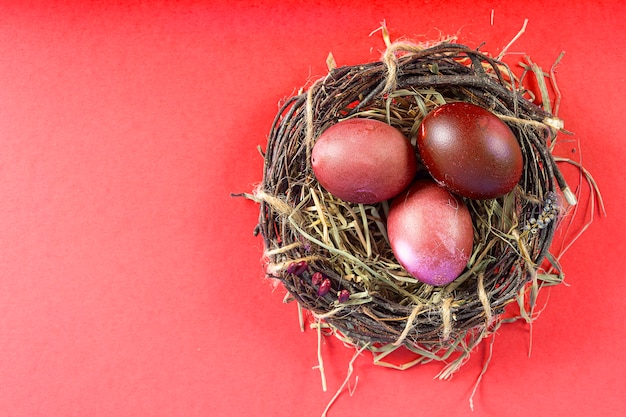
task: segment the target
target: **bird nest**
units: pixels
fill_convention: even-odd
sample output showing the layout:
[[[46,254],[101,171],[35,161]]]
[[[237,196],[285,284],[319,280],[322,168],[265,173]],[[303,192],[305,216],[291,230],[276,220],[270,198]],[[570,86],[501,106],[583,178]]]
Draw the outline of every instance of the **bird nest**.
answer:
[[[443,376],[448,376],[462,364],[472,348],[501,323],[506,306],[515,301],[534,299],[541,284],[538,269],[546,257],[564,207],[575,200],[565,183],[550,149],[562,124],[552,113],[533,103],[533,96],[503,62],[477,50],[456,43],[442,43],[428,48],[408,43],[388,44],[382,60],[361,65],[331,68],[328,74],[283,103],[271,128],[265,153],[263,180],[252,196],[260,205],[259,231],[265,243],[264,262],[267,276],[279,280],[299,306],[311,312],[317,323],[352,345],[373,351],[377,362],[401,345],[418,356],[411,364],[435,360],[451,361],[456,351],[462,353]],[[320,186],[313,173],[310,158],[313,145],[325,129],[343,119],[358,117],[383,121],[402,131],[415,147],[419,123],[434,107],[457,101],[470,102],[489,110],[506,123],[514,133],[522,150],[524,165],[522,177],[514,189],[502,197],[486,200],[464,199],[472,217],[474,247],[466,268],[456,281],[441,287],[424,284],[410,276],[394,257],[386,231],[389,202],[366,205],[346,202],[333,196]],[[533,73],[543,82],[543,75],[529,66],[524,73]],[[418,175],[428,175],[422,168]]]

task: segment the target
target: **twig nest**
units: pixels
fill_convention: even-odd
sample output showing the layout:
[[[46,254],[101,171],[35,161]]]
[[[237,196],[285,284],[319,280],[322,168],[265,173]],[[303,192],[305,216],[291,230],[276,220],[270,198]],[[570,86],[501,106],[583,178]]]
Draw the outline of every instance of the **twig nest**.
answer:
[[[556,133],[554,116],[526,99],[524,91],[506,65],[487,55],[462,45],[445,43],[429,48],[390,44],[383,61],[336,68],[302,93],[288,99],[282,106],[271,129],[266,150],[263,180],[255,195],[260,203],[259,231],[265,241],[266,274],[282,282],[292,297],[303,307],[325,322],[345,341],[380,352],[404,346],[429,360],[449,358],[453,351],[468,352],[490,331],[507,305],[522,294],[527,284],[536,278],[536,271],[547,253],[556,227],[560,209],[558,187],[565,185],[549,149]],[[496,198],[480,199],[458,197],[471,216],[471,252],[458,278],[446,285],[431,285],[418,280],[396,259],[388,235],[389,200],[373,203],[349,202],[331,193],[321,185],[314,173],[311,162],[312,150],[324,131],[343,120],[361,118],[384,123],[403,133],[419,160],[416,178],[431,178],[418,152],[417,139],[422,120],[434,110],[445,103],[469,103],[493,114],[510,129],[521,152],[523,167],[511,190]]]

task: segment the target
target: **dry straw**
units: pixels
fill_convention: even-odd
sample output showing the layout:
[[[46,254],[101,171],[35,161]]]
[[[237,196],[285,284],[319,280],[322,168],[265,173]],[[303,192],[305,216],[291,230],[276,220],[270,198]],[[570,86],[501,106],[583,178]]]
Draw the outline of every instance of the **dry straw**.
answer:
[[[263,180],[251,198],[260,203],[260,216],[257,231],[264,238],[266,275],[282,282],[292,300],[313,314],[318,331],[323,327],[350,345],[373,352],[375,363],[403,369],[416,364],[437,360],[447,362],[439,377],[448,378],[464,363],[473,348],[500,325],[506,305],[517,301],[529,321],[539,287],[561,282],[562,276],[556,260],[548,251],[561,216],[567,206],[577,202],[559,171],[551,150],[562,122],[548,110],[531,103],[529,93],[505,64],[489,55],[459,44],[443,42],[431,47],[404,42],[389,43],[381,61],[335,68],[331,58],[329,74],[311,85],[307,90],[286,100],[280,109],[271,128],[266,151]],[[310,154],[316,139],[329,126],[343,119],[357,117],[382,120],[399,129],[415,144],[417,129],[424,116],[437,106],[454,101],[471,102],[490,110],[508,124],[518,138],[525,161],[523,176],[515,189],[503,197],[491,200],[466,200],[473,219],[474,249],[466,270],[457,280],[441,288],[419,283],[399,265],[390,248],[385,224],[389,206],[386,202],[370,205],[347,203],[326,192],[317,182],[311,169]],[[401,365],[386,362],[387,355],[401,347],[415,353],[415,359]],[[523,75],[532,74],[538,78],[540,88],[547,91],[543,72],[529,61]],[[537,273],[546,258],[554,264],[555,274]],[[331,290],[324,295],[320,290],[319,278],[329,280]]]

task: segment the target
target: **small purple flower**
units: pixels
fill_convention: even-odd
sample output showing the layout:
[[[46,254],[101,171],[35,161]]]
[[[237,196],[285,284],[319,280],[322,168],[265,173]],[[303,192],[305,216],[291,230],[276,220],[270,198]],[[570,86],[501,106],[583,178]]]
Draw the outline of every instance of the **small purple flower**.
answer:
[[[329,279],[328,278],[324,278],[321,283],[318,289],[317,294],[318,296],[322,297],[327,294],[328,294],[331,288],[331,283]]]
[[[315,286],[320,285],[324,278],[325,278],[323,274],[320,272],[315,272],[312,277],[312,284]]]
[[[338,302],[340,303],[344,303],[348,300],[350,296],[350,292],[346,289],[344,289],[338,292]]]
[[[300,261],[298,262],[293,262],[287,267],[286,272],[290,274],[293,274],[297,276],[301,276],[307,269],[309,264],[305,261]]]
[[[311,251],[311,244],[308,240],[301,236],[300,235],[299,239],[303,246],[304,250],[308,253]]]

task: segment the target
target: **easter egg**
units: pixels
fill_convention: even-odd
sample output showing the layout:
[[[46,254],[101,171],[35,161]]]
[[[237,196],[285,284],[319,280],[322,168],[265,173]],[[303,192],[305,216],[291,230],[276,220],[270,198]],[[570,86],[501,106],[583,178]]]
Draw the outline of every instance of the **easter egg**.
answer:
[[[387,200],[397,195],[411,183],[417,171],[417,157],[413,147],[401,131],[383,122],[371,119],[355,118],[338,122],[325,130],[315,142],[311,156],[311,165],[316,178],[327,191],[337,197],[349,202],[371,204]]]
[[[520,180],[523,168],[523,155],[519,144],[512,130],[494,114],[479,106],[463,102],[455,102],[440,106],[426,115],[419,127],[417,143],[418,150],[426,168],[435,180],[457,194],[474,199],[492,199],[510,192]]]
[[[457,278],[466,266],[473,248],[473,226],[469,211],[462,199],[431,180],[417,180],[404,192],[395,198],[391,205],[387,221],[387,231],[392,250],[399,263],[414,277],[424,283],[437,286],[448,284]]]

